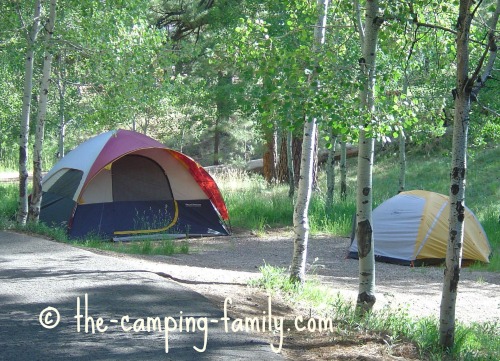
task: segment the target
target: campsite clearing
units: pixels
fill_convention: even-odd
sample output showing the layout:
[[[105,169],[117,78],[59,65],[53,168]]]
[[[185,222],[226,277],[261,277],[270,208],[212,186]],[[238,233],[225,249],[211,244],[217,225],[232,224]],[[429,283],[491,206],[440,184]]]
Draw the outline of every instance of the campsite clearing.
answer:
[[[268,300],[266,292],[247,286],[247,282],[260,276],[259,268],[265,264],[287,268],[290,263],[293,248],[291,232],[281,230],[258,237],[250,233],[236,232],[232,236],[190,239],[190,254],[180,254],[172,256],[132,256],[148,262],[154,262],[154,269],[165,277],[172,279],[193,289],[213,301],[219,308],[223,308],[225,299],[230,296],[233,301],[230,311],[231,317],[243,317],[261,314],[266,309]],[[377,298],[376,309],[390,308],[394,310],[406,310],[411,317],[439,317],[439,310],[443,273],[443,267],[411,267],[377,262]],[[354,359],[360,355],[370,355],[372,360],[414,360],[418,354],[409,344],[398,342],[397,347],[387,344],[379,338],[360,339],[356,342],[344,344],[327,334],[303,332],[285,337],[284,353],[291,359],[323,360],[328,359]],[[346,258],[350,241],[346,238],[334,238],[327,236],[312,236],[310,242],[308,260],[308,278],[314,278],[334,293],[340,293],[346,300],[354,300],[357,294],[358,280],[358,261]],[[457,320],[464,323],[500,321],[500,274],[472,270],[465,267],[461,273],[457,306]],[[277,295],[272,295],[273,310],[293,319],[297,316],[309,317],[312,310],[304,305],[296,305],[292,308]]]

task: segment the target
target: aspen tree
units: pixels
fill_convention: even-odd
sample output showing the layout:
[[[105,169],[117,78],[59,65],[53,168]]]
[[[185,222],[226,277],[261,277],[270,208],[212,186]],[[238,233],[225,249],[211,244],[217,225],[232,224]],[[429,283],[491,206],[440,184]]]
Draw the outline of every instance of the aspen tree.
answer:
[[[316,141],[317,125],[317,119],[313,117],[309,120],[307,116],[305,117],[299,183],[297,193],[297,197],[294,209],[293,219],[294,237],[294,248],[291,267],[290,279],[295,282],[303,283],[305,279],[305,270],[307,255],[309,228],[308,210],[313,184],[313,179],[314,153]],[[326,24],[327,12],[329,0],[317,0],[318,12],[318,20],[315,28],[315,32],[313,48],[314,53],[318,54],[325,40]],[[312,69],[309,79],[311,83],[317,76],[317,69]]]

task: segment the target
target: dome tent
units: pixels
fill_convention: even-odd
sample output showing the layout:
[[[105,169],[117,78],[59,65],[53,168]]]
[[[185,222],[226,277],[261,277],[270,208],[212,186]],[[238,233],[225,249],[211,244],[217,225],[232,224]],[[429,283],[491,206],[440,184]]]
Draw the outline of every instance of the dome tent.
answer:
[[[225,222],[229,219],[227,209],[217,186],[209,174],[197,163],[186,155],[168,148],[155,140],[142,134],[125,130],[116,130],[107,132],[94,137],[81,144],[58,162],[43,179],[42,186],[43,195],[40,216],[40,220],[46,224],[66,227],[71,238],[79,238],[93,233],[103,237],[119,237],[158,233],[201,235],[229,235],[228,227]]]
[[[401,193],[385,201],[373,211],[372,218],[375,253],[376,260],[400,264],[412,265],[441,263],[446,257],[448,237],[449,198],[444,195],[432,192],[420,190],[415,190]],[[463,250],[463,262],[478,261],[488,263],[491,250],[487,237],[481,225],[473,213],[466,206],[465,211],[465,224]],[[349,258],[358,258],[357,241],[354,239],[349,249]]]

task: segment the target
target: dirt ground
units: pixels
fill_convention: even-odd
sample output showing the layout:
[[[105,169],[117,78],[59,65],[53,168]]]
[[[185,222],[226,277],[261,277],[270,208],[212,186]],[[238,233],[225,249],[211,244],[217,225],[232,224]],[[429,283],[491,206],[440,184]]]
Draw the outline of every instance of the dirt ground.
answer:
[[[293,247],[291,232],[276,232],[261,236],[248,233],[237,232],[228,237],[189,239],[189,253],[170,256],[134,256],[148,261],[159,275],[174,280],[199,292],[223,309],[225,298],[231,297],[233,303],[228,308],[232,317],[239,318],[260,316],[268,309],[269,297],[264,291],[247,286],[248,281],[259,277],[259,267],[265,264],[287,268],[290,263]],[[305,330],[297,331],[292,321],[299,315],[307,320],[312,311],[300,305],[289,305],[274,294],[271,298],[273,314],[287,316],[286,324],[289,329],[284,338],[283,353],[289,360],[418,360],[417,350],[410,344],[400,341],[396,342],[386,335],[345,334],[340,330],[319,333]],[[394,309],[403,308],[414,317],[431,316],[439,317],[439,308],[443,275],[443,268],[437,267],[413,268],[382,263],[376,263],[377,296],[376,309],[387,307]],[[354,301],[357,295],[357,283],[358,261],[346,258],[349,239],[315,236],[310,239],[308,259],[308,277],[314,278],[349,300]],[[466,323],[477,321],[500,321],[500,274],[475,271],[465,268],[461,272],[456,314],[458,321]]]

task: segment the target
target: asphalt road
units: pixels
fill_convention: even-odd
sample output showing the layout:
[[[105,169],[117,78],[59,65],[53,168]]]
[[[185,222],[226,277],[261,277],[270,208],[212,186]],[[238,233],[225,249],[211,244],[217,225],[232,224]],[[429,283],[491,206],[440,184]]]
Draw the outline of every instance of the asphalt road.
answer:
[[[60,243],[14,233],[0,231],[0,360],[221,360],[281,360],[281,356],[273,352],[270,345],[254,334],[231,331],[231,321],[223,320],[224,312],[216,308],[201,295],[153,273],[135,269],[132,260],[101,255]],[[229,327],[226,333],[225,321]]]

